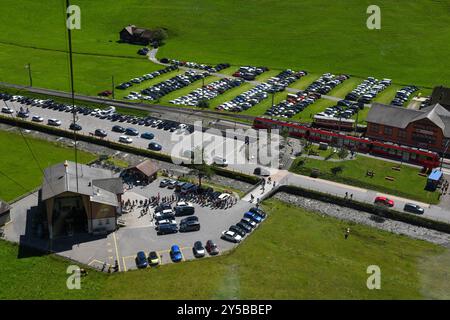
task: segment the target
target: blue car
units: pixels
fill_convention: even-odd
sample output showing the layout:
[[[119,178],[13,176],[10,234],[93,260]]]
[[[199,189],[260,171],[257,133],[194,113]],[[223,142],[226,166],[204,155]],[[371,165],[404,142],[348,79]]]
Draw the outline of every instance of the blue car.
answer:
[[[171,260],[174,262],[178,262],[182,260],[182,254],[180,249],[178,245],[174,245],[171,247],[170,254]]]
[[[149,140],[154,138],[154,134],[150,132],[145,132],[141,134],[141,138],[145,139],[149,139]]]
[[[139,251],[137,254],[136,259],[136,264],[138,268],[147,268],[148,266],[148,261],[146,256],[144,252],[143,251]]]
[[[257,223],[260,223],[262,221],[262,217],[259,215],[253,212],[249,212],[251,211],[247,212],[244,215],[245,218],[248,218]]]
[[[139,135],[139,134],[138,130],[137,130],[133,128],[128,128],[125,130],[125,134],[133,136],[135,136]]]

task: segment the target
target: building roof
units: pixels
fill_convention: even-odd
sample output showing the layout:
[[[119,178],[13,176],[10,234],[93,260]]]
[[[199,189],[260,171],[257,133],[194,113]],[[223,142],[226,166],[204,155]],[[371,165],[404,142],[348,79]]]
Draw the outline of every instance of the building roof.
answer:
[[[77,182],[76,166],[74,162],[67,161],[60,163],[44,169],[44,179],[42,187],[42,201],[56,196],[65,192],[71,192],[80,194],[90,196],[91,201],[118,206],[117,195],[123,193],[123,187],[121,178],[114,177],[112,171],[97,168],[93,168],[86,165],[78,164],[78,187]]]
[[[431,97],[431,102],[430,100],[431,105],[433,105],[437,103],[441,104],[444,108],[450,109],[450,88],[442,87],[444,86],[434,87]]]
[[[409,109],[401,107],[385,105],[378,103],[373,103],[368,113],[366,120],[367,122],[389,126],[404,129],[411,123],[420,120],[427,119],[441,129],[445,137],[450,137],[450,112],[441,105],[437,104],[418,110]]]
[[[149,39],[153,36],[153,32],[150,30],[145,28],[137,27],[134,25],[130,25],[126,27],[121,31],[125,30],[127,33],[133,36],[137,36],[141,38],[145,38]]]
[[[9,204],[1,200],[0,201],[0,215],[10,210],[10,208]]]
[[[142,162],[135,166],[132,166],[126,169],[126,170],[131,169],[135,169],[141,172],[146,176],[149,177],[153,175],[158,172],[159,168],[157,164],[156,163],[149,160],[146,160]]]

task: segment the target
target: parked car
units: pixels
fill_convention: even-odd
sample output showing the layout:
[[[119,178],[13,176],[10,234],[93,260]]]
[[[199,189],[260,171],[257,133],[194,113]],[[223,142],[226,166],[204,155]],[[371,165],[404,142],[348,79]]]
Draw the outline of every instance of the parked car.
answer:
[[[167,234],[176,233],[178,232],[178,228],[176,224],[168,223],[164,223],[156,226],[156,230],[158,235],[163,235]]]
[[[238,234],[242,237],[243,237],[248,233],[245,230],[240,227],[236,225],[231,225],[233,226],[230,226],[229,230]]]
[[[183,258],[181,251],[178,245],[174,245],[171,247],[170,254],[171,260],[174,262],[178,262],[182,260]]]
[[[249,209],[249,212],[255,213],[259,215],[262,219],[265,219],[266,218],[266,214],[262,209],[255,207],[253,207]]]
[[[129,144],[133,142],[132,138],[127,136],[120,136],[119,138],[119,142],[125,143]]]
[[[53,118],[49,119],[48,118],[47,124],[53,126],[61,126],[61,121]]]
[[[253,229],[250,225],[247,224],[242,222],[242,221],[239,222],[235,225],[240,228],[246,232],[246,233],[250,233]]]
[[[382,196],[377,196],[374,201],[375,204],[381,204],[389,207],[393,207],[394,205],[394,201],[386,197]]]
[[[168,186],[168,184],[172,181],[169,179],[162,179],[160,182],[159,187],[164,187]]]
[[[244,218],[247,218],[257,223],[260,223],[262,220],[261,216],[260,216],[257,214],[249,211],[244,214]]]
[[[202,244],[201,241],[196,241],[194,244],[193,249],[193,253],[196,258],[199,258],[204,257],[206,252],[205,249]]]
[[[242,238],[243,237],[236,232],[228,230],[229,231],[223,231],[221,237],[221,239],[234,243],[238,243],[241,242]]]
[[[32,116],[32,121],[37,122],[42,122],[44,121],[43,117],[35,115],[36,116]]]
[[[159,144],[155,142],[150,142],[152,143],[149,143],[148,147],[150,150],[159,151],[162,149],[162,146]]]
[[[424,209],[418,205],[411,203],[406,203],[403,210],[407,212],[418,214],[424,214]]]
[[[215,255],[219,254],[219,250],[217,246],[212,240],[208,240],[205,247],[207,251],[210,255]]]
[[[107,136],[107,132],[105,130],[101,129],[96,129],[94,133],[95,135],[96,136],[101,137],[105,137]]]
[[[214,157],[213,158],[213,164],[219,166],[224,167],[228,166],[227,160],[226,159],[221,157],[216,156]]]
[[[79,124],[75,123],[71,123],[69,127],[69,129],[74,131],[78,131],[82,130],[82,128]]]
[[[14,112],[15,111],[11,108],[4,106],[6,107],[2,107],[2,113],[9,114],[13,114]]]
[[[114,125],[112,128],[112,130],[113,132],[124,133],[126,129],[121,126],[117,125]]]
[[[145,139],[149,139],[150,140],[154,138],[154,134],[150,132],[145,132],[141,134],[141,138]]]
[[[138,130],[133,128],[128,128],[125,130],[125,134],[127,135],[134,136],[138,136],[139,134]]]
[[[240,222],[245,223],[243,224],[248,224],[250,227],[255,228],[257,226],[256,222],[255,222],[252,220],[248,218],[244,217],[245,218],[242,218]]]
[[[144,252],[143,251],[139,251],[137,254],[135,261],[138,268],[147,268],[148,264],[147,258]]]
[[[179,231],[182,232],[199,231],[200,229],[200,224],[197,216],[192,216],[181,220],[180,223]]]
[[[195,208],[192,206],[177,206],[173,209],[175,209],[175,216],[180,216],[193,215],[195,212]]]
[[[161,260],[159,254],[155,251],[150,251],[148,257],[148,262],[150,266],[156,266],[160,264]]]

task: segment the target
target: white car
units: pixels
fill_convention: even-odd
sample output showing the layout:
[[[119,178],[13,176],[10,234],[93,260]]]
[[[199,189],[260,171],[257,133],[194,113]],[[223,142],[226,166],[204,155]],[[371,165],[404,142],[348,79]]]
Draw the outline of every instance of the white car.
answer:
[[[119,142],[125,143],[129,144],[133,142],[132,138],[128,136],[120,136],[119,138]]]
[[[34,117],[33,115],[31,120],[35,122],[42,122],[44,121],[43,117],[35,115]]]
[[[224,200],[229,198],[230,196],[231,195],[227,193],[223,193],[219,195],[218,199],[220,200]]]
[[[213,163],[216,165],[226,167],[228,164],[226,159],[219,157],[217,157],[217,156],[213,158]]]
[[[48,123],[48,125],[57,126],[61,126],[61,121],[57,119],[54,118],[48,119],[47,125]]]
[[[2,110],[2,113],[10,114],[14,113],[14,110],[11,108],[4,106],[6,107],[2,107],[1,112]]]
[[[176,220],[172,219],[166,219],[162,220],[156,221],[156,225],[169,224],[177,225],[176,224]]]
[[[221,238],[224,240],[235,243],[237,243],[241,242],[242,238],[242,236],[241,236],[235,232],[229,230],[227,231],[223,231],[222,234]]]
[[[176,205],[177,207],[181,207],[185,206],[192,207],[193,205],[192,203],[184,201],[180,201],[182,202],[177,202]]]

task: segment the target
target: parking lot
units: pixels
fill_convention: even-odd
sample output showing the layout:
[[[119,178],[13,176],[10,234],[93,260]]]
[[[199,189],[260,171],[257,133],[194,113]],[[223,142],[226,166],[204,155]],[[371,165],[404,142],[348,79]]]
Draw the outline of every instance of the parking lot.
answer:
[[[194,242],[201,241],[204,245],[207,240],[212,240],[217,246],[221,254],[237,245],[220,239],[222,231],[227,230],[230,226],[239,222],[243,215],[252,205],[250,202],[238,200],[236,204],[226,209],[213,209],[208,206],[203,206],[191,201],[195,209],[195,216],[198,217],[201,227],[199,231],[185,232],[180,232],[172,234],[157,235],[155,220],[152,218],[155,208],[151,208],[149,212],[141,216],[141,207],[137,208],[132,212],[123,214],[121,218],[125,221],[127,227],[122,227],[116,232],[117,246],[118,251],[121,258],[121,263],[124,271],[136,268],[135,258],[138,251],[143,251],[147,254],[151,251],[155,251],[160,254],[162,263],[172,263],[168,253],[172,245],[179,245],[183,256],[183,260],[195,259],[192,249]],[[143,187],[135,187],[125,193],[125,199],[142,199],[159,194],[160,198],[174,195],[174,189],[167,189],[167,187],[159,187],[160,178],[148,185]],[[177,224],[186,217],[175,217]],[[174,206],[177,200],[174,200],[172,206]]]
[[[246,173],[252,174],[255,168],[260,166],[256,161],[256,154],[247,154],[244,137],[239,135],[237,139],[219,136],[220,132],[212,133],[206,132],[202,133],[197,131],[192,133],[186,130],[175,130],[180,124],[154,118],[151,126],[145,119],[129,116],[124,121],[114,120],[111,116],[105,117],[96,113],[77,113],[77,124],[82,127],[77,133],[81,135],[93,135],[97,129],[103,129],[108,136],[100,138],[118,142],[120,137],[126,134],[112,131],[112,127],[116,125],[137,130],[138,136],[127,136],[131,141],[130,145],[139,148],[148,149],[151,142],[159,144],[162,148],[160,152],[179,157],[185,156],[186,152],[193,151],[197,148],[203,148],[206,155],[212,155],[226,159],[230,169]],[[22,107],[24,111],[28,110],[28,116],[22,120],[32,121],[33,116],[39,116],[45,125],[49,119],[56,119],[61,121],[60,128],[68,131],[74,117],[71,112],[24,104],[17,101],[6,101],[0,100],[0,109],[7,106],[13,110],[11,114],[4,114],[15,118]],[[140,134],[150,132],[155,136],[151,139],[142,138]],[[255,133],[249,133],[251,142],[255,141]],[[212,157],[207,156],[204,160],[211,164]],[[251,150],[256,153],[256,148]],[[155,123],[160,123],[156,127]]]

